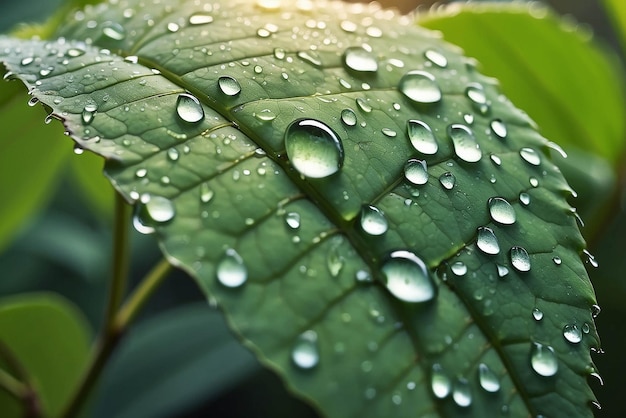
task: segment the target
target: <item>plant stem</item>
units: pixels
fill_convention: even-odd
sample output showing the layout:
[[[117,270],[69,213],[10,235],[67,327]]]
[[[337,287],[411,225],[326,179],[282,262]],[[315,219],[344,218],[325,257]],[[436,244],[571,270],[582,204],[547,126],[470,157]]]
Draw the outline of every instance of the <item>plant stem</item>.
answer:
[[[24,417],[42,417],[41,403],[38,394],[26,369],[8,346],[4,342],[0,340],[0,357],[5,363],[7,367],[13,374],[4,369],[0,368],[0,388],[14,397],[21,402],[24,408]]]

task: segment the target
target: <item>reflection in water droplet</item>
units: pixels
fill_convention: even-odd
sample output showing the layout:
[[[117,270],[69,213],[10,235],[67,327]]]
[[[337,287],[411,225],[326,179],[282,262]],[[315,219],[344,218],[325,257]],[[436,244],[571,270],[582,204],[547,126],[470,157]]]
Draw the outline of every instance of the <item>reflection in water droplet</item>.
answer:
[[[573,344],[579,344],[582,340],[582,331],[577,324],[567,324],[563,329],[563,335],[565,339],[569,342]]]
[[[366,233],[373,236],[378,236],[384,234],[388,229],[388,223],[383,213],[377,208],[371,205],[362,205],[359,218],[361,229]]]
[[[378,64],[373,54],[362,47],[348,47],[343,54],[343,61],[345,66],[354,71],[358,72],[373,73],[378,70]]]
[[[532,165],[533,165],[537,166],[541,164],[541,159],[538,153],[534,149],[526,147],[523,147],[519,152],[521,157],[527,162]]]
[[[406,73],[401,79],[399,85],[400,91],[408,98],[414,102],[420,104],[430,104],[439,102],[442,97],[442,93],[433,75],[424,71],[413,70]]]
[[[295,212],[290,212],[285,215],[285,222],[288,227],[293,230],[296,230],[300,228],[301,217],[299,213]]]
[[[287,154],[294,168],[304,176],[312,178],[322,178],[327,177],[338,172],[343,163],[344,155],[343,145],[338,135],[328,126],[322,122],[311,119],[300,119],[291,123],[286,130],[284,139]]]
[[[455,383],[452,394],[453,399],[456,404],[461,407],[469,407],[472,402],[472,398],[471,389],[468,380],[462,377],[458,377]]]
[[[103,35],[113,40],[118,41],[125,39],[125,29],[119,24],[111,21],[103,22],[102,31]]]
[[[542,320],[544,315],[542,311],[538,308],[533,308],[532,313],[533,318],[537,321],[541,321]]]
[[[432,155],[438,151],[438,143],[429,125],[422,121],[416,120],[408,120],[407,125],[407,132],[410,142],[417,151],[423,154]]]
[[[404,169],[404,174],[406,179],[413,184],[418,185],[425,185],[428,181],[429,175],[427,169],[427,165],[425,161],[421,160],[413,159],[409,159],[406,163]]]
[[[312,330],[308,330],[299,335],[291,351],[291,359],[296,366],[301,369],[308,370],[313,368],[318,365],[320,359],[318,345],[318,338],[316,332]]]
[[[526,272],[530,271],[531,267],[531,262],[528,253],[525,248],[517,246],[513,246],[510,251],[510,255],[511,263],[514,268],[520,272]]]
[[[200,121],[204,118],[204,111],[198,99],[194,96],[190,94],[183,93],[178,96],[176,108],[177,113],[181,120],[190,123],[196,123]]]
[[[499,254],[500,250],[499,244],[494,232],[491,228],[487,227],[479,227],[478,230],[477,242],[477,246],[480,250],[486,254],[493,255]]]
[[[500,224],[506,225],[510,225],[514,224],[516,220],[516,216],[515,211],[508,201],[503,198],[499,197],[493,197],[488,200],[488,206],[491,217],[494,221]]]
[[[341,115],[341,119],[344,124],[348,126],[355,126],[357,122],[357,117],[355,113],[352,109],[347,108],[342,110]]]
[[[472,163],[480,161],[482,157],[482,152],[471,130],[464,125],[458,124],[453,124],[448,127],[448,134],[453,143],[455,154],[463,161]]]
[[[218,263],[216,268],[218,281],[223,285],[230,288],[235,288],[244,284],[248,278],[248,272],[241,256],[233,249],[229,247]]]
[[[235,78],[228,76],[221,76],[218,80],[218,85],[222,93],[229,96],[234,96],[238,95],[241,91],[241,87],[239,83]]]
[[[445,374],[441,365],[437,363],[432,365],[431,384],[431,389],[433,393],[437,398],[442,399],[448,396],[451,391],[451,383],[449,378]]]
[[[504,139],[507,135],[507,129],[505,124],[502,120],[498,119],[494,119],[490,124],[491,129],[494,134],[498,137],[502,139]]]
[[[424,54],[425,58],[437,66],[441,68],[445,68],[447,66],[448,62],[446,57],[442,54],[434,50],[428,49],[430,50],[426,50]]]
[[[84,106],[81,116],[81,117],[83,124],[88,125],[92,123],[92,122],[95,117],[96,112],[98,108],[96,104],[90,103],[89,103]]]
[[[442,174],[439,178],[439,180],[441,184],[445,189],[450,190],[455,186],[456,181],[456,177],[450,172],[447,172]]]
[[[500,390],[500,382],[498,377],[486,364],[482,363],[479,366],[479,382],[481,387],[487,392],[494,393]]]
[[[558,370],[558,360],[552,347],[534,342],[531,351],[531,365],[534,371],[541,376],[547,377],[554,376]]]
[[[436,293],[436,288],[423,261],[416,255],[410,251],[400,250],[391,253],[384,262],[381,268],[383,274],[386,282],[386,286],[392,295],[401,300],[407,302],[424,302],[433,299]]]

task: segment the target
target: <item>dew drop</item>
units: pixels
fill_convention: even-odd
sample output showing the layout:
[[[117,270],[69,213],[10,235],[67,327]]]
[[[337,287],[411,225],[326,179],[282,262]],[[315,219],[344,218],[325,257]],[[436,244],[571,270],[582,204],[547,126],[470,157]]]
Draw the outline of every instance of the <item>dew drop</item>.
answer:
[[[498,377],[485,363],[481,363],[478,370],[479,372],[479,382],[481,387],[486,391],[492,393],[498,392],[500,389],[500,382]]]
[[[171,22],[167,24],[167,30],[172,33],[179,32],[177,31],[181,28],[180,27],[177,23],[173,22]]]
[[[177,100],[176,109],[177,113],[181,120],[190,123],[196,123],[200,121],[204,118],[204,111],[198,99],[194,95],[184,93],[179,95]]]
[[[407,131],[408,137],[413,147],[422,154],[431,155],[435,154],[438,150],[438,143],[429,125],[422,121],[416,120],[408,120],[407,125]]]
[[[531,365],[534,371],[541,376],[547,377],[554,376],[558,370],[558,361],[554,349],[550,346],[549,346],[534,342],[531,351]]]
[[[357,98],[356,101],[357,106],[363,111],[363,112],[368,113],[372,112],[372,107],[368,104],[366,100],[361,98]]]
[[[531,263],[530,258],[527,251],[523,247],[515,246],[510,249],[510,255],[511,263],[514,268],[520,272],[526,272],[530,271],[531,267]]]
[[[431,389],[436,398],[442,399],[446,397],[450,394],[451,390],[451,384],[450,380],[446,374],[445,374],[441,365],[437,363],[432,365],[431,384]]]
[[[327,255],[327,259],[326,259],[328,271],[332,277],[337,277],[343,268],[345,263],[345,260],[343,256],[339,254],[338,248],[335,246],[330,249]]]
[[[411,183],[415,185],[423,185],[428,182],[429,174],[428,174],[426,161],[415,159],[409,159],[406,163],[404,169],[404,174],[406,179]]]
[[[531,200],[530,196],[529,194],[525,192],[521,192],[519,195],[519,200],[522,205],[527,206],[530,204]]]
[[[376,59],[372,53],[362,47],[348,47],[343,54],[343,64],[349,69],[353,71],[367,73],[375,73],[378,69],[378,64]]]
[[[590,327],[588,323],[584,323],[582,327],[581,326],[582,331],[584,334],[588,334],[590,331]]]
[[[493,197],[488,200],[488,206],[490,214],[492,220],[500,224],[507,225],[513,225],[516,221],[516,215],[514,209],[508,201],[503,198],[499,197]]]
[[[125,29],[119,24],[115,22],[108,21],[103,23],[102,31],[103,35],[113,40],[118,41],[122,40],[126,37]]]
[[[401,79],[399,85],[400,91],[409,99],[418,104],[431,104],[439,102],[442,97],[442,93],[433,75],[424,71],[414,70],[406,73]]]
[[[502,278],[508,275],[509,273],[509,269],[505,266],[498,264],[496,265],[498,277]]]
[[[478,227],[477,246],[483,253],[490,255],[495,255],[499,254],[500,250],[499,244],[494,232],[490,227]]]
[[[460,124],[453,124],[448,127],[448,134],[453,143],[455,153],[457,157],[466,162],[472,163],[480,161],[482,157],[482,152],[476,140],[472,131],[464,125]]]
[[[383,235],[388,229],[388,223],[383,213],[377,208],[371,205],[363,205],[360,212],[359,219],[361,229],[369,235],[376,236]]]
[[[463,407],[469,407],[472,402],[472,398],[471,389],[468,380],[459,376],[456,381],[453,388],[452,397],[454,401],[458,406]]]
[[[424,302],[430,300],[435,297],[436,289],[425,264],[418,256],[411,252],[404,250],[399,250],[391,253],[384,262],[381,268],[383,274],[386,282],[386,286],[392,295],[401,300],[407,302]]]
[[[355,278],[357,282],[362,283],[368,283],[373,281],[372,277],[369,271],[363,270],[358,270],[355,274]]]
[[[171,161],[177,161],[179,158],[179,153],[177,149],[175,148],[169,148],[167,151],[167,158]]]
[[[296,56],[305,62],[313,66],[318,68],[322,67],[322,62],[319,56],[316,52],[312,51],[299,51]]]
[[[241,91],[241,87],[239,83],[235,78],[228,76],[221,76],[218,80],[218,85],[221,92],[228,96],[234,96],[238,95]]]
[[[247,281],[248,277],[247,269],[241,256],[233,249],[228,248],[218,263],[216,268],[218,281],[224,286],[230,288],[236,288],[242,285]]]
[[[443,68],[447,67],[448,63],[447,58],[442,54],[437,51],[430,49],[425,51],[424,55],[426,59],[427,59],[438,67]]]
[[[537,166],[541,164],[541,159],[538,153],[534,149],[526,147],[523,147],[519,152],[519,153],[523,160],[532,165]]]
[[[552,258],[552,262],[553,261],[555,265],[561,265],[562,263],[562,259],[560,257],[556,256]]]
[[[293,230],[296,230],[300,228],[301,218],[300,214],[296,212],[288,212],[285,216],[285,222],[288,227]]]
[[[486,104],[487,98],[485,92],[481,84],[475,83],[471,83],[466,89],[465,93],[472,103],[480,105],[482,104]]]
[[[189,18],[189,24],[192,25],[198,25],[207,24],[213,22],[213,18],[211,15],[200,13],[195,13],[197,14],[192,14]]]
[[[534,188],[538,187],[539,186],[539,182],[537,178],[533,177],[530,177],[529,180],[530,185]]]
[[[465,275],[466,274],[468,270],[466,265],[462,262],[458,261],[453,263],[450,267],[451,270],[453,274],[460,277]]]
[[[355,113],[352,109],[347,108],[342,110],[341,115],[341,119],[343,123],[347,126],[355,126],[357,122],[357,117]]]
[[[96,104],[90,103],[89,103],[85,105],[81,114],[81,117],[83,124],[87,125],[91,124],[93,120],[95,117],[96,112],[98,108]]]
[[[308,370],[313,368],[318,365],[320,358],[319,354],[317,333],[312,330],[308,330],[299,335],[291,351],[291,359],[296,366],[301,369]]]
[[[575,324],[566,324],[563,329],[563,335],[565,339],[569,342],[573,344],[577,344],[581,342],[583,334],[579,326]]]
[[[455,186],[456,181],[456,177],[450,172],[447,172],[442,174],[439,178],[439,180],[441,184],[445,189],[450,190]]]
[[[534,307],[536,308],[533,308],[532,313],[533,318],[537,321],[541,321],[542,320],[544,315],[542,311],[538,308]]]
[[[497,166],[501,166],[502,162],[501,158],[498,156],[494,154],[491,154],[490,157],[491,161]]]
[[[600,306],[596,304],[594,304],[593,306],[592,304],[591,311],[592,317],[595,319],[600,314],[601,310]]]
[[[397,132],[392,129],[388,128],[382,128],[381,131],[385,136],[392,138],[397,136]]]
[[[327,177],[338,172],[343,163],[344,155],[343,145],[338,135],[328,126],[322,122],[312,119],[300,119],[291,123],[286,130],[284,139],[287,154],[294,168],[304,176],[311,178],[322,178]]]
[[[498,119],[494,119],[496,120],[491,121],[490,126],[491,129],[494,134],[498,137],[502,139],[504,139],[507,135],[507,128],[505,124],[502,120]]]
[[[200,199],[202,203],[208,203],[213,199],[214,195],[214,191],[210,188],[208,183],[206,182],[205,182],[200,185]]]

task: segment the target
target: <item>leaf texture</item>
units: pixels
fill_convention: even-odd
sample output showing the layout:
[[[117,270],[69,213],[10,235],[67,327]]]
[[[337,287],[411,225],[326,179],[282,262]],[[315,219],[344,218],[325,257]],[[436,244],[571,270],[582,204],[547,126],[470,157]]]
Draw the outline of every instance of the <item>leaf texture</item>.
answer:
[[[33,96],[51,108],[78,144],[107,158],[105,171],[118,191],[137,206],[135,225],[145,233],[154,232],[169,261],[191,273],[207,296],[218,301],[233,328],[264,364],[278,372],[292,391],[313,403],[323,414],[334,417],[497,416],[590,416],[593,397],[586,378],[595,372],[589,350],[600,345],[592,318],[595,300],[581,257],[585,246],[567,198],[573,193],[547,155],[550,143],[537,133],[530,119],[499,93],[497,82],[476,72],[475,63],[430,32],[416,27],[411,19],[371,6],[331,2],[227,1],[119,1],[87,8],[70,17],[54,41],[0,39],[0,57],[8,71],[25,82]]]

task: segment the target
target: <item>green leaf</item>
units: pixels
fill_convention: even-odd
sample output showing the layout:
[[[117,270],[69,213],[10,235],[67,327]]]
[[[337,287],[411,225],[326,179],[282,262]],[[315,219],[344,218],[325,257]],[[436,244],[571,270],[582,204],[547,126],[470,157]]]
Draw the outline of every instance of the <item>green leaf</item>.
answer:
[[[60,116],[77,144],[108,158],[105,169],[115,188],[137,207],[135,226],[142,232],[154,232],[170,261],[192,274],[206,295],[219,303],[233,328],[266,366],[280,373],[289,388],[329,416],[493,416],[504,411],[513,416],[591,416],[588,376],[595,372],[589,350],[600,345],[591,314],[595,300],[581,257],[585,245],[567,200],[571,190],[547,154],[550,144],[534,130],[532,122],[503,97],[494,81],[478,73],[472,62],[428,31],[416,28],[411,20],[371,6],[260,1],[256,4],[235,0],[204,7],[193,2],[163,1],[140,12],[136,2],[90,7],[63,25],[62,40],[45,42],[0,38],[0,60]],[[32,65],[19,65],[23,57],[40,59]]]
[[[499,79],[504,93],[536,121],[543,134],[566,149],[579,148],[603,157],[616,166],[626,146],[626,120],[616,115],[626,114],[626,103],[623,72],[615,56],[591,42],[591,36],[570,22],[555,16],[551,11],[536,3],[515,3],[509,4],[455,5],[438,13],[420,15],[419,24],[444,32],[445,39],[462,47],[468,55],[477,58],[484,72]]]
[[[70,302],[53,294],[43,293],[39,294],[26,294],[0,299],[0,341],[11,351],[33,382],[46,416],[56,416],[76,385],[88,358],[90,331],[80,312]],[[2,391],[0,395],[0,408],[3,412],[2,416],[7,418],[24,416],[19,403]]]
[[[102,158],[92,153],[88,152],[83,154],[78,158],[72,159],[70,164],[71,168],[72,178],[85,198],[88,204],[107,221],[112,219],[113,210],[114,192],[109,181],[102,175],[102,170],[103,162]]]
[[[620,39],[623,51],[626,53],[626,4],[619,0],[603,0],[608,13],[606,14],[613,20],[614,24],[615,30],[620,37]]]
[[[233,337],[217,312],[207,309],[206,304],[193,304],[188,306],[164,313],[137,326],[123,342],[103,377],[100,395],[95,405],[95,417],[162,417],[173,416],[184,407],[201,401],[205,402],[227,390],[240,380],[256,370],[254,358]]]

